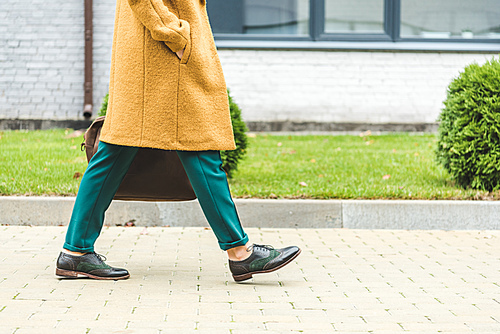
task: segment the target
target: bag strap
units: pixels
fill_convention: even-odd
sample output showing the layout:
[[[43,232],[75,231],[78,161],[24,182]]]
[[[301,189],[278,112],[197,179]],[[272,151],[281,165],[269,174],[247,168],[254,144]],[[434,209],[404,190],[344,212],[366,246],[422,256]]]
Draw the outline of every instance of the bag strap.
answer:
[[[97,152],[99,140],[100,135],[103,124],[105,120],[105,116],[101,116],[96,118],[87,130],[84,135],[84,141],[81,145],[81,150],[85,149],[88,163],[93,155]]]

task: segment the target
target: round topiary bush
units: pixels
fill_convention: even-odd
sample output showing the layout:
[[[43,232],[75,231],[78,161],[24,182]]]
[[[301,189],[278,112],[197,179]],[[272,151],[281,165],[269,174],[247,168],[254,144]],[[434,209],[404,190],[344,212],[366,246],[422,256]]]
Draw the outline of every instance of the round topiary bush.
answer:
[[[242,119],[241,114],[241,110],[237,104],[233,100],[228,91],[231,118],[236,146],[236,150],[226,151],[221,151],[221,157],[223,164],[222,166],[229,178],[231,179],[237,169],[239,163],[246,153],[246,149],[248,144],[248,139],[246,133],[248,130],[245,123]],[[104,98],[98,116],[105,116],[108,106],[109,92]]]
[[[444,103],[445,107],[439,117],[439,138],[436,152],[438,161],[444,166],[459,186],[482,190],[491,191],[500,189],[500,63],[498,59],[493,59],[481,66],[477,64],[471,64],[450,83]]]

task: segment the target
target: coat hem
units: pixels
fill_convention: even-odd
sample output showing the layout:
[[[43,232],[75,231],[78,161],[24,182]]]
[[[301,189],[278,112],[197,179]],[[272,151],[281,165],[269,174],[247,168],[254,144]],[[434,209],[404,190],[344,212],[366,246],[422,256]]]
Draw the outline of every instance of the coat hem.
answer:
[[[152,143],[144,142],[144,141],[140,144],[135,143],[121,140],[117,140],[111,139],[101,135],[100,140],[108,144],[133,147],[145,148],[158,149],[170,151],[207,151],[212,150],[219,151],[232,150],[236,149],[236,145],[224,145],[213,143],[201,144],[198,146],[190,144],[188,145],[177,144],[167,145],[162,145],[162,146]]]

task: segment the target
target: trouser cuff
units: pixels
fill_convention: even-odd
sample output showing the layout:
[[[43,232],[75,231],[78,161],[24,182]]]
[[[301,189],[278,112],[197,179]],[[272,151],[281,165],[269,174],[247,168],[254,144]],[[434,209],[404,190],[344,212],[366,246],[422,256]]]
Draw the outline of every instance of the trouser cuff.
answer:
[[[89,253],[94,252],[94,247],[92,247],[82,248],[73,246],[67,243],[64,243],[63,248],[68,250],[71,251],[85,253]]]
[[[229,243],[223,243],[219,242],[219,245],[221,249],[225,251],[232,248],[240,246],[244,246],[248,243],[249,239],[247,235],[245,233],[245,236],[241,239],[237,241]]]

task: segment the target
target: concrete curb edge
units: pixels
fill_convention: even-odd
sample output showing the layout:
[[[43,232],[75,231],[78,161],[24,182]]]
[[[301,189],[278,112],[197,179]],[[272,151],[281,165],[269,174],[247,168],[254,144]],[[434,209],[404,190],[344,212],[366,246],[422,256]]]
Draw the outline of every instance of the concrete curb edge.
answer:
[[[372,200],[275,200],[253,199],[234,199],[243,225],[247,227],[278,228],[346,228],[369,229],[425,229],[462,230],[500,230],[500,202],[491,201],[446,201]],[[184,227],[208,225],[197,201],[183,202],[151,202],[113,201],[106,215],[105,224],[111,226],[122,225],[132,220],[136,226],[171,226]],[[47,226],[68,225],[75,197],[39,197],[5,196],[0,198],[0,225],[20,225]]]

